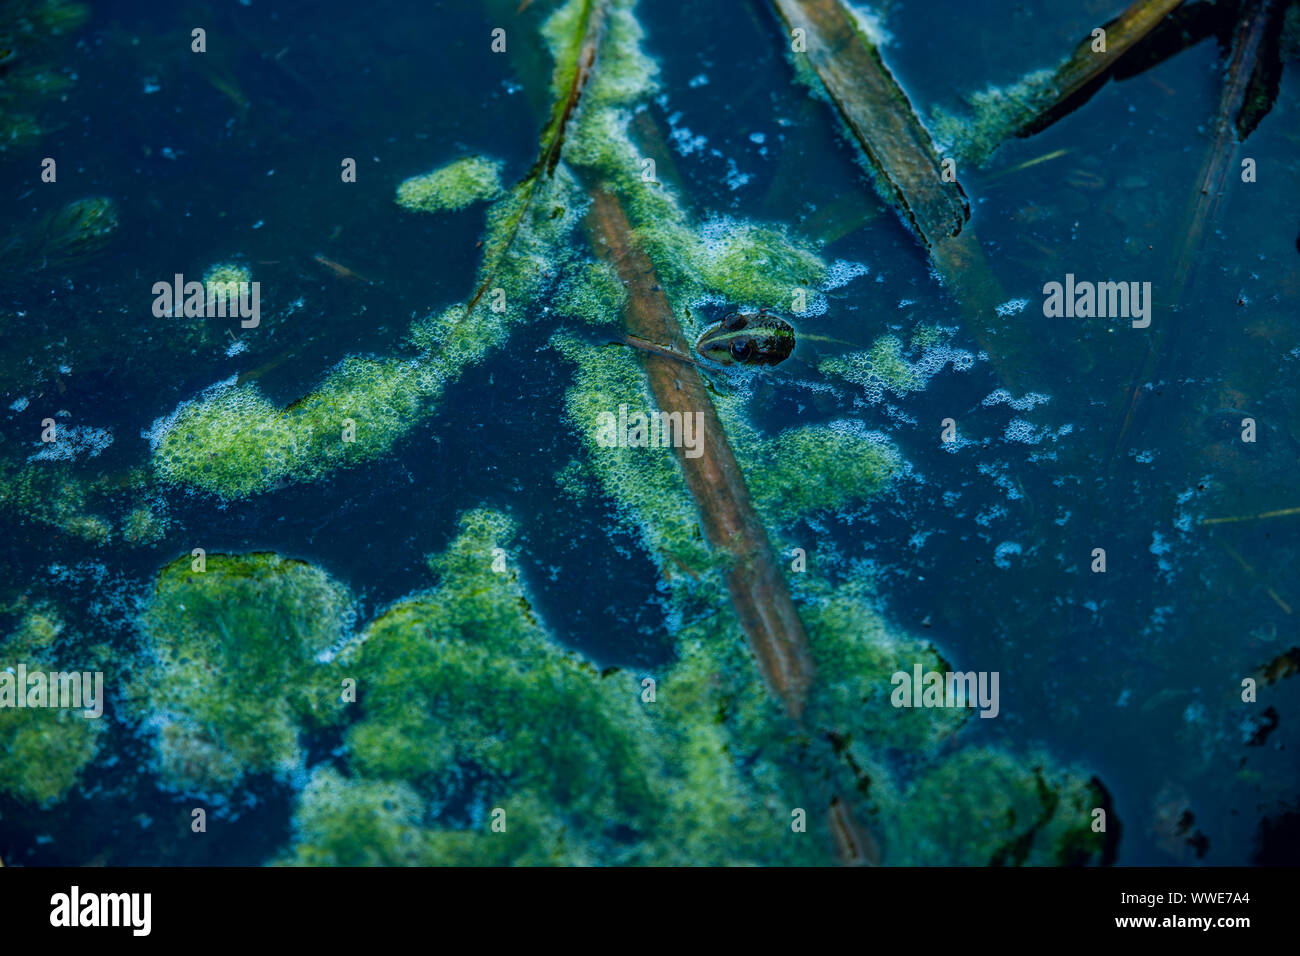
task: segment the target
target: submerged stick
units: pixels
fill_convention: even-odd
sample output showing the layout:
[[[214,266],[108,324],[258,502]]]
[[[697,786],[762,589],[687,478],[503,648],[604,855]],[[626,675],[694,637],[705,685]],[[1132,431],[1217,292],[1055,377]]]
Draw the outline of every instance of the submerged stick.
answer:
[[[662,412],[703,413],[702,454],[697,458],[687,457],[683,448],[677,450],[687,486],[699,510],[705,533],[710,545],[727,553],[732,561],[725,578],[734,608],[765,680],[796,720],[802,715],[813,673],[804,629],[762,523],[757,516],[740,469],[697,368],[664,355],[643,350],[642,357],[649,386]],[[593,204],[586,221],[594,246],[615,268],[629,295],[623,318],[629,335],[641,340],[667,344],[667,348],[686,354],[687,347],[669,302],[657,280],[652,262],[632,238],[632,227],[616,196],[601,187],[591,191]]]
[[[1199,523],[1203,525],[1213,525],[1266,519],[1285,516],[1300,515],[1300,507],[1292,507],[1290,508],[1280,509],[1254,514],[1202,519]]]
[[[1197,177],[1197,188],[1186,215],[1181,252],[1175,264],[1168,300],[1175,304],[1181,301],[1191,279],[1195,263],[1203,251],[1208,225],[1215,217],[1238,146],[1238,117],[1242,115],[1267,29],[1272,19],[1274,0],[1245,0],[1242,16],[1233,37],[1231,55],[1215,115],[1213,138]],[[1166,327],[1163,323],[1148,341],[1148,347],[1136,374],[1130,383],[1120,424],[1108,458],[1107,467],[1116,457],[1133,423],[1144,381],[1151,379],[1161,354],[1160,347]]]

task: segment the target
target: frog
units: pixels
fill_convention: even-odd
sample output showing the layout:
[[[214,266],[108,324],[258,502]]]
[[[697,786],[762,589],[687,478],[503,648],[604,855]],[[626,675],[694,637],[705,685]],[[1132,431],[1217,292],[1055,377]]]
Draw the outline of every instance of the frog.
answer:
[[[702,357],[718,365],[773,366],[785,361],[792,354],[795,344],[795,330],[788,321],[765,309],[756,313],[728,312],[721,320],[706,328],[696,342],[695,351]]]

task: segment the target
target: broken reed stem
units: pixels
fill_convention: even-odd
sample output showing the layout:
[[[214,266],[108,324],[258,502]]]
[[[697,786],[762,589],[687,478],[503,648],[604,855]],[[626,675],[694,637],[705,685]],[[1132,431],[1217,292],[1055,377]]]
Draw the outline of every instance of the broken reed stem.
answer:
[[[809,61],[841,117],[877,175],[878,185],[913,227],[949,291],[965,311],[970,332],[987,354],[1005,385],[1020,392],[1033,355],[1026,327],[1018,321],[994,321],[996,307],[1004,301],[1003,292],[972,230],[965,228],[970,215],[969,202],[951,167],[946,176],[943,163],[908,98],[841,0],[770,0],[787,29],[804,31],[805,48]]]
[[[1230,58],[1214,121],[1214,135],[1197,177],[1197,188],[1189,207],[1181,234],[1185,237],[1173,273],[1168,299],[1174,306],[1181,301],[1191,278],[1195,262],[1203,251],[1208,224],[1214,219],[1227,181],[1227,173],[1236,152],[1237,140],[1236,119],[1243,109],[1251,79],[1271,16],[1274,0],[1245,0],[1233,38]],[[1107,462],[1107,469],[1115,459],[1132,425],[1144,382],[1152,377],[1161,354],[1160,346],[1168,323],[1162,323],[1148,341],[1148,347],[1137,373],[1131,381],[1120,425]]]
[[[741,471],[697,368],[657,353],[640,351],[649,385],[661,412],[703,413],[703,455],[690,459],[680,447],[677,454],[689,490],[697,506],[709,544],[732,558],[725,581],[736,611],[765,680],[796,720],[802,715],[814,671],[807,648],[807,638],[763,526],[754,509]],[[688,355],[688,347],[665,295],[656,278],[653,264],[632,238],[632,228],[618,199],[602,187],[592,190],[593,205],[586,220],[595,250],[612,264],[629,293],[624,315],[627,333]]]
[[[778,14],[790,30],[803,29],[806,54],[841,116],[892,194],[897,207],[903,212],[927,247],[961,232],[970,215],[969,202],[955,178],[944,182],[941,161],[902,89],[883,62],[874,45],[861,33],[851,13],[837,0],[772,0]]]
[[[1293,613],[1291,607],[1283,600],[1272,586],[1269,580],[1258,572],[1239,552],[1226,542],[1221,540],[1216,542],[1252,579],[1256,580],[1275,604],[1289,616]]]
[[[1092,52],[1093,39],[1091,35],[1081,41],[1071,55],[1054,73],[1052,85],[1056,94],[1054,101],[1014,130],[1014,136],[1026,137],[1043,130],[1060,117],[1062,107],[1090,84],[1098,80],[1114,67],[1117,62],[1171,13],[1184,0],[1136,0],[1120,16],[1104,25],[1106,40],[1106,52]]]
[[[514,218],[509,232],[497,246],[486,253],[484,277],[464,309],[466,319],[492,284],[501,263],[511,247],[535,193],[537,184],[542,177],[552,175],[560,159],[566,131],[595,62],[600,40],[603,35],[608,13],[608,0],[585,0],[581,32],[571,73],[558,85],[565,93],[554,102],[546,127],[541,132],[538,158],[523,179],[514,188],[520,199],[520,206],[513,214]]]

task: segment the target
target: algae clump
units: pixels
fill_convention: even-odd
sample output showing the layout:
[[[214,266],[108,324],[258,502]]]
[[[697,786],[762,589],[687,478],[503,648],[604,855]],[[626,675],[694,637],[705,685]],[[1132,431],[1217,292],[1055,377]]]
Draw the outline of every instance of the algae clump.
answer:
[[[341,685],[329,665],[330,652],[347,636],[352,602],[347,591],[319,568],[270,553],[207,556],[205,570],[197,571],[188,556],[163,566],[140,624],[153,665],[136,679],[133,692],[138,713],[153,732],[157,771],[165,783],[183,792],[222,793],[235,787],[246,775],[268,773],[285,779],[302,765],[303,754],[299,739],[303,729],[336,719]]]
[[[943,759],[922,773],[903,796],[901,805],[891,809],[889,833],[896,863],[915,866],[1076,865],[1094,861],[1104,850],[1105,834],[1092,832],[1092,810],[1104,804],[1104,795],[1090,779],[1076,771],[1057,769],[1043,756],[1016,757],[996,749],[968,748]]]
[[[431,172],[406,179],[397,187],[395,200],[398,205],[410,211],[432,212],[462,209],[476,202],[493,199],[503,190],[500,179],[501,162],[489,160],[480,156],[469,156],[451,162]]]
[[[459,536],[429,564],[441,582],[435,590],[399,601],[366,628],[359,641],[340,656],[340,673],[358,677],[357,717],[345,734],[351,779],[319,774],[303,794],[294,822],[298,840],[291,858],[298,862],[342,862],[363,857],[405,862],[588,862],[617,859],[653,828],[660,803],[649,774],[655,763],[647,745],[649,726],[630,675],[601,675],[590,664],[554,643],[533,615],[515,572],[493,572],[494,549],[509,547],[515,529],[506,515],[480,508],[461,517]],[[386,817],[367,827],[383,844],[372,848],[322,822],[345,820],[387,791],[401,794]],[[491,809],[506,813],[508,840],[488,829]]]
[[[31,687],[8,686],[17,679],[13,669],[24,663],[29,679],[33,674],[65,671],[66,654],[58,652],[55,646],[65,625],[50,609],[38,608],[27,613],[16,631],[0,641],[0,792],[42,808],[58,802],[75,786],[83,769],[95,758],[103,728],[101,719],[85,717],[85,710],[59,707],[17,707],[10,694],[26,694]]]

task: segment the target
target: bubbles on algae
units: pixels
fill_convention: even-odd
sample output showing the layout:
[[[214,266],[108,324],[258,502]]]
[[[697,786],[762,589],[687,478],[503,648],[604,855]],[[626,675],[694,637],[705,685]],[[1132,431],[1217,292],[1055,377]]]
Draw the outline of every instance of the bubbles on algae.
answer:
[[[397,187],[395,200],[398,205],[410,211],[431,212],[459,210],[480,201],[493,199],[501,193],[500,171],[503,163],[480,156],[467,156],[448,163],[428,173],[407,178]]]
[[[699,529],[699,524],[672,447],[601,447],[595,439],[600,414],[615,412],[625,403],[630,412],[655,413],[656,407],[632,349],[612,346],[597,351],[574,336],[557,335],[551,342],[577,368],[564,402],[567,419],[582,438],[599,484],[621,512],[628,527],[639,532],[648,551],[670,554],[678,565],[688,568],[706,567],[713,563]],[[865,501],[884,490],[903,469],[902,457],[884,436],[850,420],[802,426],[764,437],[748,422],[738,395],[717,395],[715,405],[759,513],[770,526],[790,524],[811,513],[836,510]]]
[[[85,662],[68,660],[69,655],[58,647],[64,625],[54,609],[39,606],[27,612],[16,631],[0,639],[0,727],[0,793],[43,808],[62,800],[75,786],[84,768],[93,760],[98,750],[104,720],[84,716],[84,710],[53,707],[16,707],[16,699],[6,699],[7,694],[27,693],[28,688],[16,686],[16,667],[24,663],[27,674],[83,670]],[[6,678],[14,684],[6,687]]]
[[[186,485],[228,498],[240,497],[287,482],[315,479],[343,464],[368,460],[382,455],[428,412],[417,362],[348,358],[327,375],[317,390],[285,409],[276,408],[254,383],[223,383],[207,391],[198,400],[182,404],[169,418],[156,424],[152,434],[154,471],[163,482]]]
[[[149,543],[161,536],[166,520],[162,505],[145,500],[150,493],[147,471],[139,469],[88,477],[65,461],[40,459],[22,465],[0,456],[0,512],[20,516],[22,520],[53,528],[74,538],[100,545],[110,543],[114,535],[115,515],[126,507],[151,514],[150,530],[146,533],[142,515],[133,521],[128,515],[121,519],[122,538],[132,544]]]
[[[247,286],[252,281],[251,272],[246,266],[228,262],[215,264],[206,270],[203,279],[207,301],[214,302],[224,300],[232,302],[239,300],[241,285]]]
[[[212,794],[230,790],[246,776],[265,773],[288,779],[304,761],[299,738],[303,729],[337,719],[342,685],[328,661],[329,652],[345,637],[351,618],[351,599],[346,589],[316,567],[267,552],[244,555],[206,555],[206,570],[196,571],[188,555],[163,566],[140,623],[148,662],[133,679],[132,709],[152,736],[157,775],[169,787],[186,792]]]
[[[818,365],[818,371],[828,377],[837,378],[864,389],[868,403],[880,403],[888,393],[900,396],[924,389],[931,378],[950,363],[954,369],[963,370],[973,367],[974,357],[970,352],[949,346],[947,330],[923,326],[914,331],[908,347],[895,335],[889,334],[879,337],[869,350],[853,352],[823,360]]]

